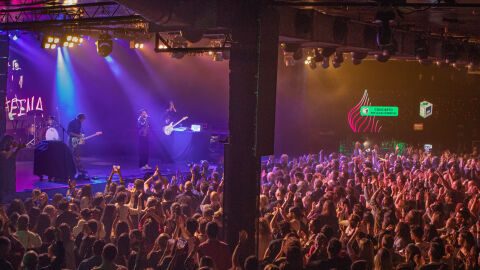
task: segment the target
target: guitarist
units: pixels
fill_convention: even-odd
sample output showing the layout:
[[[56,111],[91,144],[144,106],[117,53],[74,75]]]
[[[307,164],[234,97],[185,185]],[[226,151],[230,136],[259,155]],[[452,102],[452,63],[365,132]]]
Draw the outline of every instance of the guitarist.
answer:
[[[166,110],[165,120],[165,124],[170,124],[170,123],[175,121],[178,120],[177,110],[176,110],[173,100],[169,101],[169,104]]]
[[[82,124],[84,120],[85,122],[86,116],[86,115],[82,113],[79,113],[75,119],[69,122],[67,132],[70,138],[69,139],[69,145],[72,151],[73,158],[78,171],[79,171],[81,175],[86,176],[87,172],[84,168],[81,162],[80,153],[80,148],[81,146],[79,144],[74,147],[72,144],[72,139],[76,137],[81,139],[82,135]]]
[[[147,113],[146,109],[142,109],[140,112],[140,116],[138,118],[137,123],[139,139],[139,167],[144,170],[149,170],[152,168],[148,165],[149,151],[149,143],[148,136],[150,125],[150,121],[149,116]]]

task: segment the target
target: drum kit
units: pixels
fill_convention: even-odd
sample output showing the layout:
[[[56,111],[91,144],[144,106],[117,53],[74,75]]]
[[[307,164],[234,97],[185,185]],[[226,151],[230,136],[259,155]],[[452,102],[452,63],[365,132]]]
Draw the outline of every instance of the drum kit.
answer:
[[[62,137],[60,135],[63,129],[63,127],[52,116],[46,117],[44,116],[43,112],[31,111],[24,117],[17,119],[11,120],[11,127],[13,131],[14,136],[20,141],[24,142],[28,148],[33,148],[39,143],[44,140],[58,141],[62,141]]]

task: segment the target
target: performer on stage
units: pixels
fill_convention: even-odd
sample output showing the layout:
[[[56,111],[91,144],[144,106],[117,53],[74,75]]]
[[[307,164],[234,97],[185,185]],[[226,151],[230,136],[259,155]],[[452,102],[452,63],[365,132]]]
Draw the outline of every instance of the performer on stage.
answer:
[[[169,101],[169,105],[166,110],[165,120],[165,124],[170,124],[170,123],[178,120],[177,112],[173,101]]]
[[[149,151],[149,135],[148,137],[150,125],[149,115],[148,115],[146,110],[142,109],[137,121],[139,140],[139,167],[142,169],[146,170],[153,169],[148,165]]]
[[[0,202],[3,193],[16,193],[16,158],[17,154],[21,149],[25,147],[25,144],[22,144],[15,142],[13,137],[9,135],[5,135],[0,141]]]
[[[78,144],[74,146],[72,143],[72,139],[76,137],[78,138],[82,138],[83,137],[82,133],[82,124],[84,120],[85,122],[86,116],[86,115],[82,113],[79,113],[75,119],[69,122],[67,132],[70,137],[69,141],[69,145],[72,151],[73,158],[78,171],[79,171],[81,175],[86,176],[87,172],[82,165],[80,156],[81,152],[80,153],[81,146]]]

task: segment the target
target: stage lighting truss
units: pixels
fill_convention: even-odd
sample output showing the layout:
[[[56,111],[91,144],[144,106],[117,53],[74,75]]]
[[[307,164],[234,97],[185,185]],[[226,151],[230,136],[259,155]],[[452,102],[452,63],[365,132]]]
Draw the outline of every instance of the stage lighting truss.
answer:
[[[43,2],[37,6],[32,5],[25,6],[17,5],[16,8],[0,9],[0,17],[1,25],[0,30],[4,31],[15,30],[23,30],[30,31],[40,29],[48,29],[48,31],[57,31],[62,32],[63,29],[76,29],[82,31],[94,31],[98,32],[114,25],[123,33],[128,32],[137,33],[146,29],[148,22],[134,11],[116,2],[110,1],[86,1],[69,0],[55,1],[35,1]],[[20,0],[15,2],[25,1],[35,2],[32,0]]]
[[[197,41],[198,47],[192,47],[192,43],[179,33],[175,32],[171,33],[163,33],[157,32],[155,35],[155,44],[154,51],[158,53],[162,52],[165,53],[170,53],[173,58],[181,59],[185,55],[208,55],[212,57],[213,61],[220,61],[230,59],[230,49],[231,39],[229,34],[221,33],[207,33],[203,35],[203,40]]]

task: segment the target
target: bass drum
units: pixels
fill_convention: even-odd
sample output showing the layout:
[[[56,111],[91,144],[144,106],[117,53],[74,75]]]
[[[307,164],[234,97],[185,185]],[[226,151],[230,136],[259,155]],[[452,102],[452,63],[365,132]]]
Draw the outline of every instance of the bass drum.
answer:
[[[47,129],[45,133],[45,140],[49,140],[58,141],[60,139],[58,131],[53,127],[51,127]]]

